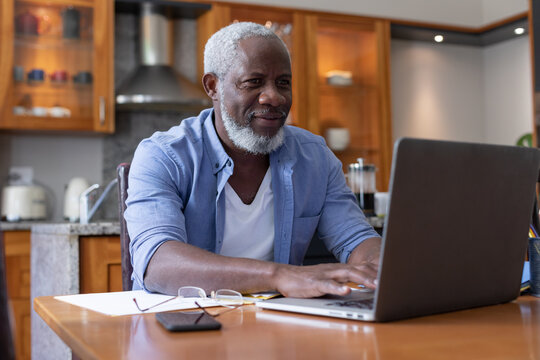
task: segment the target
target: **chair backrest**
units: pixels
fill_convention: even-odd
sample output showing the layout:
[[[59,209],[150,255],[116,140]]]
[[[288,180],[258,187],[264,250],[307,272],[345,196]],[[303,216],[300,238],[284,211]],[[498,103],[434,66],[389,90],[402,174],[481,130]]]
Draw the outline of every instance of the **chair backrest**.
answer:
[[[120,230],[121,252],[122,282],[122,286],[124,291],[132,290],[133,283],[131,277],[133,270],[129,248],[130,240],[125,219],[124,218],[124,212],[126,209],[126,204],[128,184],[128,179],[130,164],[128,163],[121,163],[117,168],[118,190],[119,202],[119,216]]]
[[[9,300],[7,289],[6,270],[6,266],[4,246],[3,234],[0,230],[0,352],[2,359],[15,360],[15,352],[11,322],[9,304],[8,300]]]

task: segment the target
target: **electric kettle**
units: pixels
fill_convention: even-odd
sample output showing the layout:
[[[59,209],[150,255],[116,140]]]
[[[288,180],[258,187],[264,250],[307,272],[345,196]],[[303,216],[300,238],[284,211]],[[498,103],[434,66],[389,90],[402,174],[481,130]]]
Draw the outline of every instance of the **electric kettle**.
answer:
[[[72,222],[78,222],[80,217],[80,195],[90,186],[87,180],[81,177],[75,177],[70,180],[65,192],[64,201],[64,218]]]
[[[45,190],[43,187],[35,185],[11,185],[3,188],[2,193],[2,208],[1,213],[2,219],[12,222],[31,220],[44,220],[47,216],[47,202]]]

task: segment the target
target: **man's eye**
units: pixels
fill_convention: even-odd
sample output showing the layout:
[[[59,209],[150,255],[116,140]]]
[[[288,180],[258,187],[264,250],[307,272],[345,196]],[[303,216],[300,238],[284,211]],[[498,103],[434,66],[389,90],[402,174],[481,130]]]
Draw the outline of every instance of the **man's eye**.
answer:
[[[277,80],[277,85],[281,87],[290,87],[291,85],[291,81],[288,79]]]
[[[260,85],[261,83],[261,79],[255,78],[253,79],[249,79],[244,82],[248,84],[251,85]]]

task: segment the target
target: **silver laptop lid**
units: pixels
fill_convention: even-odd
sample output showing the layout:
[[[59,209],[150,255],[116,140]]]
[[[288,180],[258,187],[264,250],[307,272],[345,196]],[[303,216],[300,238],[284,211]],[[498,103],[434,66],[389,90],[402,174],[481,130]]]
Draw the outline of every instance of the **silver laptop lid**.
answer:
[[[379,286],[376,292],[376,306],[375,321],[385,321],[449,311],[510,301],[518,296],[522,269],[526,251],[528,225],[531,217],[540,164],[540,149],[530,148],[403,138],[396,142],[390,184],[390,203],[384,231],[382,260],[379,275]]]

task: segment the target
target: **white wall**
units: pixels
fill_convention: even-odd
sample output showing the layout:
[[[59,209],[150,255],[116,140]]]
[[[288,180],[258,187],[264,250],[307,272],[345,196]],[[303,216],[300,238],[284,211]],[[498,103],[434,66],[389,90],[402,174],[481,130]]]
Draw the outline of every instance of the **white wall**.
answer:
[[[483,48],[479,47],[438,44],[425,42],[393,40],[391,47],[391,68],[393,135],[394,139],[404,136],[438,139],[472,141],[513,145],[519,136],[526,132],[532,131],[532,92],[530,59],[527,36],[518,38]]]
[[[237,0],[233,2],[296,8],[332,12],[347,13],[360,15],[434,23],[470,27],[480,27],[528,10],[528,0],[335,0],[331,1],[325,0],[274,0],[270,2],[266,0]],[[230,0],[216,0],[226,2]]]
[[[71,177],[80,176],[84,177],[91,183],[102,183],[103,152],[102,147],[102,137],[91,137],[67,135],[50,135],[24,134],[10,137],[10,155],[9,162],[10,166],[31,166],[34,170],[34,179],[45,185],[53,194],[55,204],[53,220],[60,220],[63,216],[63,210],[64,190]]]
[[[391,68],[393,135],[394,139],[404,136],[451,140],[483,141],[484,137],[482,59],[482,49],[477,47],[434,44],[426,42],[397,40],[391,40]]]
[[[533,127],[532,82],[531,61],[528,37],[520,37],[485,48],[483,56],[484,88],[485,138],[486,142],[505,144],[514,144],[517,139],[526,132],[531,132]]]

